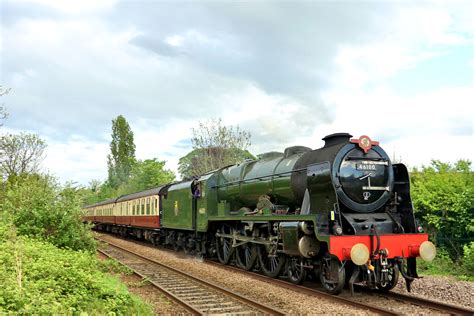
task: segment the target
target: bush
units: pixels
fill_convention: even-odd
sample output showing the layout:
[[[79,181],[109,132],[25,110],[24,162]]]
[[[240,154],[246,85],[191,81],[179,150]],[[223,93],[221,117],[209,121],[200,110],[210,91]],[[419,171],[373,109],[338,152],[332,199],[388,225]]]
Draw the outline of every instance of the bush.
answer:
[[[470,277],[474,278],[474,242],[472,242],[468,245],[463,246],[464,253],[463,260],[463,266]]]
[[[116,278],[101,271],[103,269],[109,269],[110,265],[105,266],[96,259],[95,254],[87,251],[73,251],[69,249],[60,249],[48,243],[25,237],[16,237],[14,231],[4,225],[0,225],[0,232],[4,237],[9,235],[7,240],[0,240],[0,285],[0,314],[11,312],[22,314],[78,314],[84,312],[91,314],[133,314],[148,315],[152,314],[151,308],[129,293],[126,287]]]
[[[39,238],[50,242],[59,247],[68,248],[76,250],[84,250],[95,251],[95,243],[90,228],[82,223],[81,218],[83,212],[81,206],[81,201],[80,196],[72,186],[68,185],[61,187],[54,178],[46,175],[28,175],[17,179],[13,182],[8,184],[3,203],[4,216],[10,216],[20,235],[24,235]]]
[[[430,166],[424,167],[420,170],[415,169],[411,172],[412,190],[411,189],[413,203],[417,217],[423,221],[433,240],[438,241],[438,246],[443,246],[448,250],[452,258],[457,261],[461,259],[463,251],[464,244],[472,240],[474,236],[474,222],[473,218],[474,200],[474,174],[471,170],[471,161],[460,160],[453,165],[433,160]]]
[[[438,248],[436,258],[431,262],[426,262],[421,259],[417,260],[418,266],[418,270],[421,275],[425,274],[430,275],[449,275],[454,276],[459,279],[465,280],[474,281],[474,271],[473,267],[474,259],[474,243],[471,243],[470,248],[467,246],[464,247],[465,251],[462,264],[461,262],[455,262],[451,257],[448,251],[444,248]]]

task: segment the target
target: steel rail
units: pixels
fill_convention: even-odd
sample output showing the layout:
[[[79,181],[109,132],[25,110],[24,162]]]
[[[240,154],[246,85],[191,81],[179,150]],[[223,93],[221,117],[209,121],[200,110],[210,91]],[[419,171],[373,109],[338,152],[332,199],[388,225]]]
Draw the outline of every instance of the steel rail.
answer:
[[[210,288],[227,296],[231,297],[245,305],[250,306],[261,312],[265,314],[276,315],[285,315],[285,313],[281,311],[258,302],[254,300],[233,292],[227,289],[208,281],[206,281],[187,273],[155,260],[139,254],[135,252],[115,244],[109,241],[106,241],[100,238],[96,237],[94,238],[105,243],[110,246],[131,254],[143,260],[147,261],[156,265],[172,271],[175,273],[185,277]],[[180,299],[171,293],[170,293],[176,301]],[[198,315],[203,313],[198,310],[197,311]],[[192,307],[195,311],[194,307]]]
[[[309,295],[322,297],[331,300],[336,300],[341,303],[361,309],[368,309],[382,315],[399,315],[399,313],[394,312],[374,306],[365,304],[345,298],[329,294],[325,292],[310,288],[300,285],[296,285],[284,280],[272,278],[266,276],[255,272],[243,270],[237,267],[228,265],[224,265],[213,260],[205,259],[206,263],[217,266],[246,275],[250,275],[260,280],[270,283],[281,285],[285,287],[299,291]],[[378,291],[371,291],[361,286],[357,286],[358,289],[374,295],[384,296],[389,298],[440,311],[456,315],[474,315],[474,310],[464,307],[457,306],[450,304],[436,301],[425,298],[394,292],[389,292],[385,293]],[[165,248],[153,246],[147,243],[136,241],[141,245],[164,251],[171,251]]]
[[[132,271],[135,275],[139,276],[142,279],[147,281],[148,282],[164,294],[173,301],[178,304],[184,308],[189,312],[192,314],[197,315],[201,315],[200,311],[199,311],[192,306],[183,301],[178,299],[178,298],[168,291],[162,287],[157,283],[153,281],[148,279],[147,277],[136,270],[130,267],[119,261],[115,258],[109,254],[105,252],[100,249],[97,249],[98,252],[106,256],[107,257],[115,260]]]
[[[369,310],[378,314],[383,315],[400,315],[400,314],[386,309],[371,305],[366,304],[338,296],[332,295],[328,293],[300,285],[298,285],[279,279],[269,277],[255,272],[247,271],[241,269],[237,267],[226,265],[210,260],[205,260],[206,263],[217,266],[246,275],[250,275],[255,278],[268,283],[273,284],[281,285],[286,288],[290,289],[306,294],[313,296],[316,296],[347,305],[360,309]]]
[[[467,308],[446,303],[435,301],[430,299],[424,298],[418,296],[414,296],[396,292],[390,292],[386,293],[383,293],[380,295],[406,302],[409,302],[413,304],[434,309],[456,315],[474,315],[474,309]],[[381,293],[375,292],[376,295]]]
[[[331,299],[341,300],[342,303],[346,303],[353,306],[363,308],[370,308],[370,310],[384,315],[399,315],[398,313],[390,311],[374,306],[365,304],[349,299],[332,295],[321,291],[300,285],[296,285],[284,280],[271,278],[255,272],[246,271],[234,266],[224,265],[218,262],[210,260],[205,260],[207,263],[245,274],[250,274],[266,282],[284,285],[287,288],[293,288],[310,295],[315,295]],[[468,308],[457,306],[450,304],[436,301],[429,299],[396,292],[392,292],[382,293],[384,292],[370,290],[361,286],[357,286],[358,289],[368,293],[385,297],[413,304],[422,307],[433,309],[455,315],[474,315],[474,310]]]

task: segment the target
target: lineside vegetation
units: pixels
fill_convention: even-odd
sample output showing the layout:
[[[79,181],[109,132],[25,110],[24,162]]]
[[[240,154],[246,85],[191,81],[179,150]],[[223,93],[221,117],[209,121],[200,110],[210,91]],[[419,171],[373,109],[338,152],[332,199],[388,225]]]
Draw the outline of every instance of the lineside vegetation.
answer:
[[[123,269],[116,270],[116,264],[98,260],[95,252],[96,246],[90,227],[82,223],[83,190],[70,184],[60,185],[57,179],[50,175],[41,173],[39,168],[46,144],[37,134],[0,135],[0,169],[2,176],[0,194],[0,314],[51,315],[103,315],[118,314],[153,315],[153,309],[135,296],[129,293],[125,285],[109,272],[123,273]],[[0,105],[0,121],[6,117],[5,107]]]

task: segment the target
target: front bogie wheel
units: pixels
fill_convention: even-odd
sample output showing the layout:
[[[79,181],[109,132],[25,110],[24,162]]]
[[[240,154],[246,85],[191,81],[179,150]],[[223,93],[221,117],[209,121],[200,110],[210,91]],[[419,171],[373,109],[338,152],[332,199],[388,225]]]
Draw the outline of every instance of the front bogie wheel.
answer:
[[[344,286],[345,282],[345,269],[338,258],[334,256],[327,256],[322,258],[321,263],[320,276],[320,280],[322,285],[326,292],[333,294],[339,294],[342,290]]]

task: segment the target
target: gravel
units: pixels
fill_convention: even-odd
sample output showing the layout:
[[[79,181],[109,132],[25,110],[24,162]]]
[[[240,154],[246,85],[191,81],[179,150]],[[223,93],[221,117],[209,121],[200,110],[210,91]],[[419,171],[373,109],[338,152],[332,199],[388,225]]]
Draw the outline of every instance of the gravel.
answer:
[[[363,315],[370,314],[370,312],[357,309],[305,294],[296,291],[255,279],[240,273],[233,273],[221,267],[210,265],[203,262],[194,257],[188,256],[181,252],[176,253],[138,244],[133,241],[124,240],[108,235],[101,234],[101,238],[132,249],[141,254],[174,267],[177,267],[191,274],[210,281],[248,297],[253,297],[260,302],[279,309],[290,314],[340,314]],[[472,298],[474,293],[474,282],[457,281],[451,278],[430,276],[416,280],[412,284],[412,295],[417,295],[427,298],[441,301],[452,304],[473,308]],[[355,298],[363,302],[379,306],[386,307],[403,314],[432,314],[429,310],[394,300],[388,300],[377,296],[356,294]],[[401,276],[399,282],[394,291],[406,294],[405,281]]]
[[[134,274],[130,275],[124,274],[116,274],[120,279],[127,287],[130,292],[140,297],[144,301],[152,307],[156,315],[160,315],[164,314],[171,315],[181,315],[188,314],[188,311],[179,305],[169,299],[152,285],[148,284],[149,283],[143,281],[143,279],[138,276]],[[109,258],[102,254],[98,254],[99,259],[104,260]]]
[[[402,277],[397,286],[392,290],[400,293],[412,295],[439,301],[454,305],[466,307],[474,309],[474,282],[460,281],[452,277],[442,276],[425,276],[422,278],[414,281],[411,286],[411,293],[407,292],[405,282]]]
[[[189,312],[174,302],[170,300],[165,296],[158,291],[155,287],[149,284],[144,283],[142,279],[135,275],[121,275],[120,279],[125,283],[131,293],[139,296],[140,298],[153,307],[155,314],[164,314],[171,315],[186,314]]]
[[[187,256],[182,253],[174,253],[137,244],[131,241],[119,239],[109,235],[101,235],[102,238],[131,249],[141,254],[161,262],[183,270],[188,273],[212,282],[223,287],[230,289],[239,294],[249,297],[254,297],[257,301],[281,310],[286,313],[291,314],[324,314],[365,315],[371,314],[367,311],[357,310],[350,307],[337,304],[324,299],[317,298],[289,289],[267,283],[239,273],[233,273],[221,267],[209,265],[194,257]]]

